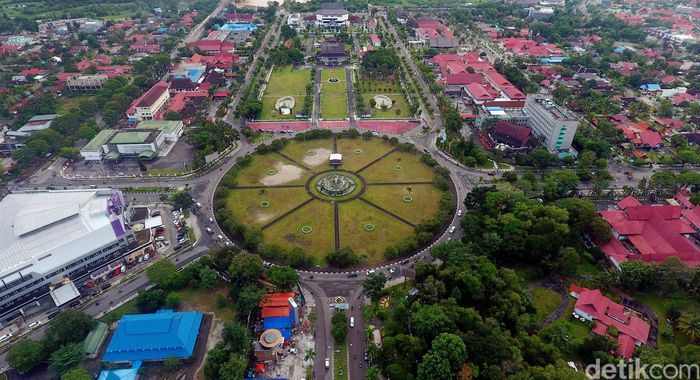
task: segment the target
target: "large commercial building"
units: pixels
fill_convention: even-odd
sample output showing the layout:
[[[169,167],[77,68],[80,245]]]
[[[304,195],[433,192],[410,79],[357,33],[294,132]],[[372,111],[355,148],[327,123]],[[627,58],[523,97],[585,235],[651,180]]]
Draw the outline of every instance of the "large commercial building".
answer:
[[[138,124],[137,128],[119,131],[115,130],[102,130],[87,144],[81,149],[80,153],[85,160],[97,161],[104,158],[117,160],[125,156],[149,160],[156,157],[167,143],[175,143],[183,133],[183,121],[143,121]]]
[[[316,14],[316,25],[320,27],[346,27],[349,23],[349,12],[343,8],[342,4],[336,3],[325,3],[321,5],[321,9]]]
[[[529,125],[533,133],[548,150],[552,153],[557,154],[561,157],[572,155],[576,156],[576,152],[571,145],[579,123],[571,112],[557,105],[548,98],[530,93],[526,98],[524,111],[529,117]]]
[[[32,133],[46,129],[50,127],[54,119],[61,115],[55,114],[48,114],[46,115],[37,115],[28,120],[26,124],[14,131],[8,131],[7,135],[10,139],[25,138],[32,134]]]
[[[71,281],[76,281],[126,254],[135,242],[134,234],[127,225],[134,210],[126,204],[121,191],[108,189],[76,190],[11,193],[0,201],[0,281],[0,322],[11,320],[18,308],[49,293],[55,301],[63,302],[72,299],[69,294],[78,292]]]

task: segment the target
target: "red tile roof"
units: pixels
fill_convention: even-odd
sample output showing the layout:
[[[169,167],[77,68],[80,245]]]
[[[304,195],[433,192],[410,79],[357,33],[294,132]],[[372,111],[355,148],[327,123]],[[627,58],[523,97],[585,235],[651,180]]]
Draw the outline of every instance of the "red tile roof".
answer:
[[[141,97],[138,100],[135,104],[135,107],[150,107],[155,101],[161,97],[163,93],[168,92],[169,84],[164,82],[159,82],[152,87]]]
[[[646,344],[648,340],[650,329],[650,325],[631,311],[607,298],[597,289],[592,290],[584,288],[571,286],[571,290],[579,295],[574,307],[574,312],[582,312],[590,316],[597,322],[592,331],[599,335],[607,335],[607,330],[608,326],[614,326],[618,331],[618,354],[623,357],[630,358],[633,354],[636,343]]]
[[[37,68],[33,68],[25,70],[24,70],[19,73],[22,76],[32,75],[36,76],[38,75],[42,75],[48,72],[48,70],[41,69]]]
[[[467,90],[471,95],[475,99],[479,101],[492,100],[495,98],[485,89],[483,85],[476,83],[470,83],[465,86]]]
[[[483,83],[483,75],[479,73],[460,73],[458,74],[446,74],[444,80],[445,84],[450,85],[464,85],[472,83]]]

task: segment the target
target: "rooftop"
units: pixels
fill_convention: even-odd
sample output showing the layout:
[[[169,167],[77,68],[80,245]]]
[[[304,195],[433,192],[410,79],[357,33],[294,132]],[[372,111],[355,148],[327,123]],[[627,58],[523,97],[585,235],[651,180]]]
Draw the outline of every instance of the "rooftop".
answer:
[[[81,150],[89,151],[93,151],[101,149],[102,145],[106,143],[117,131],[115,130],[106,129],[100,131],[97,135],[86,144]]]
[[[203,315],[197,312],[174,312],[170,310],[161,310],[152,314],[125,315],[121,318],[103,357],[103,362],[129,362],[145,360],[163,360],[171,356],[179,358],[188,358],[193,354]]]
[[[6,282],[19,278],[19,271],[24,275],[34,272],[42,274],[47,270],[60,266],[94,250],[112,243],[125,234],[122,217],[109,211],[111,205],[118,203],[119,208],[124,203],[121,193],[110,189],[98,189],[84,190],[72,190],[13,193],[0,200],[0,279]]]
[[[129,132],[118,132],[109,140],[109,144],[139,144],[146,143],[148,139],[152,132],[148,131],[131,131]]]

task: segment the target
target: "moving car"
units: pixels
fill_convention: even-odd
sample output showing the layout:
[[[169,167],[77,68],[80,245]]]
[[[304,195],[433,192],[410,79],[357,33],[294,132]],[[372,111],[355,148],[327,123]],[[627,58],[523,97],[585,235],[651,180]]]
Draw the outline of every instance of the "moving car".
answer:
[[[33,322],[28,325],[28,328],[31,329],[42,324],[43,323],[39,320]]]
[[[328,357],[326,357],[324,362],[326,370],[327,369],[330,367],[330,361]],[[0,340],[1,341],[2,341],[1,337]]]
[[[12,333],[7,333],[9,334],[6,334],[2,336],[0,336],[0,342],[3,342],[9,339],[13,336]],[[326,360],[328,360],[327,358]]]
[[[350,327],[353,328],[354,328],[354,317],[351,317],[350,320]]]
[[[347,278],[351,278],[358,277],[357,273],[348,273],[347,276]]]

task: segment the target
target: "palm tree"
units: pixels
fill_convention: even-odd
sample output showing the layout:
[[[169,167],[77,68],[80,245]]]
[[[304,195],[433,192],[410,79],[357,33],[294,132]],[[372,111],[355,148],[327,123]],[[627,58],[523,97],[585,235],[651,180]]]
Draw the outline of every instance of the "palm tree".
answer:
[[[692,341],[694,342],[700,339],[700,316],[696,315],[684,315],[678,319],[676,326],[679,331],[686,336]]]
[[[407,187],[406,188],[406,189],[409,194],[412,193],[413,188],[409,186]]]
[[[315,352],[313,349],[309,349],[305,351],[305,354],[304,361],[313,361],[314,358],[316,353]]]
[[[264,196],[268,194],[268,191],[267,190],[263,188],[263,189],[260,190],[259,193],[260,196]]]

